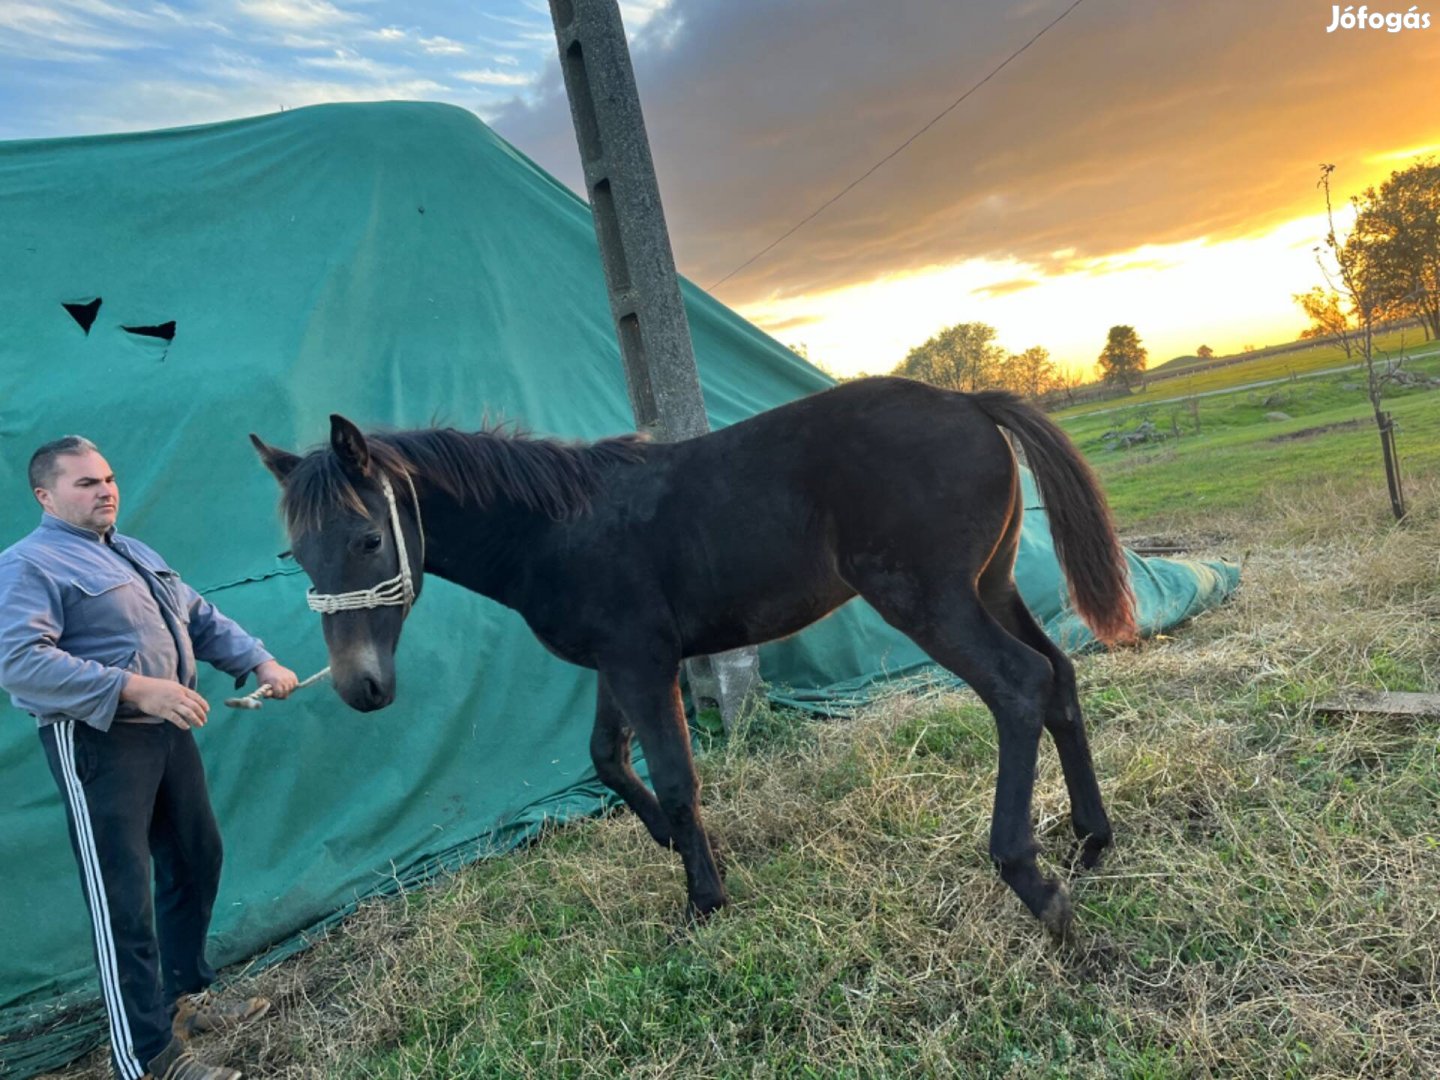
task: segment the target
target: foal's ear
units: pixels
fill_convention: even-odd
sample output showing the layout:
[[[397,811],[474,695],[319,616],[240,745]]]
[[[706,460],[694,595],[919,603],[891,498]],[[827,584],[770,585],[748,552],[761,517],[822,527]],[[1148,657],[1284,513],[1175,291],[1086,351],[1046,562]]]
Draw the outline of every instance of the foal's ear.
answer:
[[[268,445],[252,432],[249,437],[265,466],[282,485],[301,459],[298,455]]]
[[[365,437],[356,425],[340,414],[332,414],[331,446],[346,470],[360,476],[366,475],[369,469],[371,457]]]

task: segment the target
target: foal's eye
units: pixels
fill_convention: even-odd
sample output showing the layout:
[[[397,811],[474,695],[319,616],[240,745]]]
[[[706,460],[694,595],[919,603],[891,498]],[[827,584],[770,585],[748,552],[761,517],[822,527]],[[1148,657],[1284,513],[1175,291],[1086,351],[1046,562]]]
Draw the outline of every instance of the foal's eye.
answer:
[[[373,533],[365,536],[362,541],[362,550],[366,553],[374,553],[381,547],[382,539],[379,533]]]

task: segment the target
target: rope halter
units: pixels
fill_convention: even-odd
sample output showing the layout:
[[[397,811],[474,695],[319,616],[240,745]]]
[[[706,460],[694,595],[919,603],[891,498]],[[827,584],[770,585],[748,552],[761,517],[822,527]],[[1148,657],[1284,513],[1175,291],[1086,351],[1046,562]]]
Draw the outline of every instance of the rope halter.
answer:
[[[331,614],[342,611],[362,610],[385,606],[404,606],[407,614],[415,599],[416,593],[397,506],[388,477],[381,476],[382,490],[388,503],[390,519],[399,561],[399,574],[368,589],[336,594],[319,594],[312,587],[307,592],[307,603],[311,610],[324,614]],[[416,513],[416,521],[421,547],[421,566],[423,571],[425,545],[419,505],[413,482],[406,472]]]

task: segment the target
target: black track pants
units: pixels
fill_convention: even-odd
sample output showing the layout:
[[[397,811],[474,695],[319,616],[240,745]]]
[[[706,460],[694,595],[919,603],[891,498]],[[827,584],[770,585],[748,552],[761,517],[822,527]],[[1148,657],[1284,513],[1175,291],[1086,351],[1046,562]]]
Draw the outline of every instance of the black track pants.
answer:
[[[171,724],[114,723],[107,733],[71,720],[43,726],[39,735],[66,807],[70,836],[88,909],[115,1067],[121,1080],[138,1080],[171,1039],[170,1006],[176,996],[205,988],[215,977],[203,954],[220,874],[222,848],[194,735]]]

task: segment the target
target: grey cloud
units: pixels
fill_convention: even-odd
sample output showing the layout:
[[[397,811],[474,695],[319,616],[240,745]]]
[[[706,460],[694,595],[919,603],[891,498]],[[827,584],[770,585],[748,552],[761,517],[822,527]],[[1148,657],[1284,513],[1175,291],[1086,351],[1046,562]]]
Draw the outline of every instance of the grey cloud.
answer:
[[[1239,236],[1319,208],[1313,182],[1319,161],[1335,161],[1357,181],[1365,152],[1415,141],[1433,97],[1440,33],[1326,35],[1329,6],[1295,0],[1258,4],[1229,0],[1107,4],[1090,0],[855,190],[718,291],[731,304],[807,292],[975,257],[1021,259],[1045,272],[1146,244]],[[1056,0],[967,4],[929,0],[735,3],[675,0],[637,34],[631,48],[678,263],[686,275],[707,286],[783,233],[890,152],[1064,9]],[[552,61],[537,87],[496,114],[496,129],[578,191],[581,175],[558,69]]]

